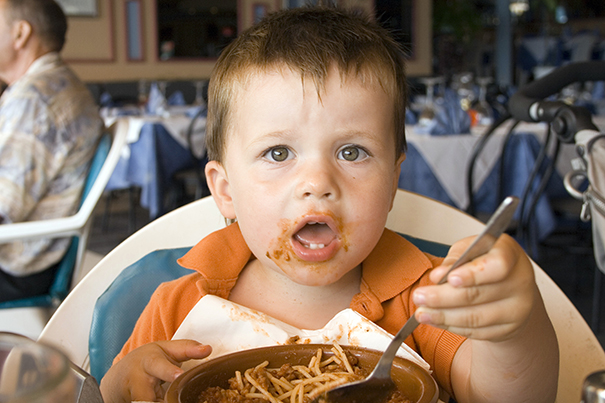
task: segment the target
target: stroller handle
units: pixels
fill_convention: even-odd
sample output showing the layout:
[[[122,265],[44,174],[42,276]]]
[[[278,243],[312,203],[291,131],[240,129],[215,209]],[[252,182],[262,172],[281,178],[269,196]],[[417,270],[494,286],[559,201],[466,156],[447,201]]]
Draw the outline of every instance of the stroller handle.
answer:
[[[513,118],[519,120],[527,122],[544,122],[553,123],[553,128],[561,140],[565,142],[573,142],[575,133],[581,130],[598,130],[592,119],[590,112],[584,107],[571,106],[561,101],[547,101],[543,99],[557,93],[568,85],[578,82],[595,81],[605,81],[605,61],[590,61],[586,62],[571,63],[565,66],[558,68],[545,76],[524,86],[511,96],[508,105],[509,111]]]

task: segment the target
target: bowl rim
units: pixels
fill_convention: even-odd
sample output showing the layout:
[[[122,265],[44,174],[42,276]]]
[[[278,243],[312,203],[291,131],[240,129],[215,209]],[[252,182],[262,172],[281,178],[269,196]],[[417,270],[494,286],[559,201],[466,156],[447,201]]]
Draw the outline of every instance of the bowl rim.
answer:
[[[298,350],[298,349],[315,351],[320,348],[329,353],[334,344],[330,343],[302,343],[300,344],[294,344],[272,345],[241,350],[236,351],[208,359],[189,369],[182,374],[169,385],[166,391],[164,399],[165,403],[180,403],[180,393],[188,382],[198,376],[198,372],[204,368],[237,358],[239,356],[246,356],[254,352],[261,352],[265,350],[276,351],[287,350]],[[438,402],[439,392],[439,387],[436,381],[430,372],[410,359],[397,356],[395,360],[400,363],[404,362],[406,366],[410,366],[415,370],[421,372],[424,376],[429,385],[434,386],[434,392],[430,399],[430,403],[434,403]],[[357,351],[367,351],[380,357],[384,351],[360,346],[340,344],[338,345],[346,350]]]

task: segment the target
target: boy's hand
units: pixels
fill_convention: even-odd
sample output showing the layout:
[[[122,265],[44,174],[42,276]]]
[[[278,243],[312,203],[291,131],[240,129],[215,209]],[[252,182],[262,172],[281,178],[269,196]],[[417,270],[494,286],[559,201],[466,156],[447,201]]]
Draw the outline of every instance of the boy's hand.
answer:
[[[447,282],[441,285],[422,287],[416,290],[413,297],[418,308],[415,314],[420,323],[430,324],[473,339],[500,341],[510,338],[525,324],[530,315],[537,293],[532,265],[524,252],[514,239],[507,235],[502,235],[489,252],[454,270],[449,274]],[[473,238],[466,238],[454,244],[440,267],[436,268],[430,275],[432,281],[437,282],[470,244]]]
[[[121,360],[112,366],[103,378],[100,385],[101,392],[105,403],[121,403],[135,401],[159,401],[164,398],[161,386],[162,382],[173,382],[183,371],[180,367],[180,363],[193,359],[201,359],[207,357],[211,352],[211,347],[192,340],[176,340],[174,341],[162,341],[146,344],[132,351]]]

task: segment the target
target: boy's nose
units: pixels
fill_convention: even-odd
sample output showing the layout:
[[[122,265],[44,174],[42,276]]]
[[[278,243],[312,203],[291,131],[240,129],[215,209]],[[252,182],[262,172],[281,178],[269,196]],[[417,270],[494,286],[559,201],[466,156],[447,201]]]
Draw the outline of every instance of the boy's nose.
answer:
[[[335,172],[336,168],[320,162],[318,163],[308,163],[306,169],[302,170],[297,189],[298,196],[302,198],[307,198],[314,197],[320,199],[326,198],[328,199],[337,198],[339,195],[339,187]]]

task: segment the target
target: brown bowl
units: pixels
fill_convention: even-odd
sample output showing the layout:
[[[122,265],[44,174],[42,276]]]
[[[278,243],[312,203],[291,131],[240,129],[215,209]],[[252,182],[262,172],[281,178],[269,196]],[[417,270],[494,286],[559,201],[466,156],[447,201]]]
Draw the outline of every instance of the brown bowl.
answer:
[[[228,388],[228,379],[234,376],[237,370],[242,372],[267,360],[270,367],[279,367],[286,363],[301,365],[307,365],[312,356],[316,354],[318,348],[322,348],[324,355],[329,356],[333,354],[331,351],[332,345],[312,344],[295,344],[274,346],[252,349],[225,355],[205,362],[187,371],[176,379],[168,388],[165,398],[165,403],[198,403],[198,398],[202,391],[209,387],[217,386]],[[392,376],[398,388],[411,400],[416,403],[436,403],[438,398],[438,390],[436,382],[426,370],[411,361],[397,357],[393,365]],[[360,365],[369,374],[383,353],[379,351],[351,346],[341,346],[357,357]]]

